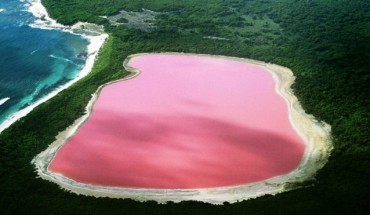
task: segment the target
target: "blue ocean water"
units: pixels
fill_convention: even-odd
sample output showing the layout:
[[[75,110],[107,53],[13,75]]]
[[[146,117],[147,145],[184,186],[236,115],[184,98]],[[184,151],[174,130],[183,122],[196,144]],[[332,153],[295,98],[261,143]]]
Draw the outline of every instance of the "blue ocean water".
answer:
[[[33,104],[40,99],[77,76],[84,65],[87,55],[87,46],[89,42],[83,37],[59,30],[48,30],[29,27],[37,19],[28,12],[29,2],[22,0],[0,0],[0,125],[9,117],[13,114],[26,107]]]

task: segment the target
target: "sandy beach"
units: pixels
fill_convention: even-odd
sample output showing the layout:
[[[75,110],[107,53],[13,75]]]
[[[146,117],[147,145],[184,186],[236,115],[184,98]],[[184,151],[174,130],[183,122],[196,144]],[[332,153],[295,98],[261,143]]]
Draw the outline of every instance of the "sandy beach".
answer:
[[[41,0],[31,0],[29,10],[35,17],[39,18],[35,23],[31,24],[31,27],[46,29],[53,29],[60,30],[75,34],[80,35],[88,39],[90,43],[87,48],[88,56],[85,65],[76,78],[65,84],[46,96],[39,100],[35,103],[13,114],[0,125],[0,133],[4,130],[10,126],[15,122],[29,113],[36,107],[41,104],[45,102],[56,95],[60,92],[69,87],[87,75],[92,69],[96,58],[100,49],[108,37],[109,35],[100,30],[96,31],[92,35],[90,31],[91,27],[87,29],[88,32],[81,31],[75,32],[76,30],[80,29],[81,23],[77,23],[76,25],[72,26],[65,26],[56,22],[56,21],[50,18],[45,8],[41,3]],[[94,29],[101,29],[101,27],[94,25]]]
[[[188,200],[194,200],[206,202],[214,204],[221,204],[224,202],[234,202],[258,197],[267,194],[273,195],[299,187],[299,183],[310,179],[314,179],[315,173],[325,165],[330,154],[332,147],[330,137],[330,126],[322,122],[316,121],[313,116],[306,114],[290,88],[294,81],[294,77],[292,71],[287,68],[276,65],[254,60],[223,56],[205,55],[198,55],[234,60],[257,65],[262,68],[270,72],[276,83],[276,92],[284,98],[288,105],[289,113],[289,120],[296,131],[303,140],[306,145],[306,149],[302,161],[296,169],[288,174],[274,177],[264,181],[250,184],[235,186],[200,189],[140,189],[113,187],[94,186],[77,182],[61,175],[52,173],[47,170],[50,163],[60,147],[84,124],[91,114],[94,105],[103,87],[122,80],[118,80],[101,86],[92,97],[86,108],[86,114],[75,121],[70,127],[58,134],[55,141],[49,147],[34,158],[32,162],[36,167],[37,172],[41,178],[56,183],[62,188],[74,193],[97,197],[128,198],[134,199],[139,201],[154,200],[161,203],[169,201],[178,202]],[[124,62],[123,65],[127,71],[131,72],[131,75],[124,80],[131,79],[141,72],[127,65],[131,58],[145,54],[130,55]],[[165,54],[176,54],[193,55],[195,54],[175,53],[162,53]]]

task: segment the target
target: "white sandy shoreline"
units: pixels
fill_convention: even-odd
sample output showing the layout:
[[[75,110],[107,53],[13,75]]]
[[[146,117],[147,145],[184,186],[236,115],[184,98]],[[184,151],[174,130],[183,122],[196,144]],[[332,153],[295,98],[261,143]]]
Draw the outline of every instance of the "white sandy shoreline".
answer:
[[[62,30],[70,33],[79,35],[84,37],[88,39],[90,43],[87,48],[88,56],[86,60],[85,65],[79,73],[77,77],[63,85],[58,88],[33,104],[24,108],[9,116],[4,122],[0,124],[0,133],[10,126],[15,122],[29,113],[36,107],[50,99],[65,89],[66,89],[84,77],[89,74],[93,67],[96,58],[100,49],[103,45],[105,41],[108,37],[108,34],[101,32],[96,32],[96,35],[93,36],[80,33],[74,33],[74,30],[78,28],[81,24],[80,22],[73,26],[65,26],[56,22],[56,21],[50,18],[45,8],[41,3],[41,0],[29,0],[30,5],[29,10],[36,18],[39,18],[31,27],[46,29]]]
[[[131,79],[141,72],[133,68],[129,67],[127,64],[131,58],[148,54],[175,54],[194,55],[221,58],[240,61],[257,65],[263,68],[272,74],[276,84],[276,92],[284,98],[288,105],[289,111],[289,119],[294,128],[304,141],[306,145],[306,149],[300,165],[294,170],[288,174],[278,176],[259,182],[243,185],[225,187],[198,189],[144,189],[95,186],[78,182],[58,174],[53,173],[48,171],[48,166],[60,147],[78,130],[89,117],[92,112],[93,105],[96,101],[101,90],[105,86],[120,81],[119,80],[102,85],[92,97],[86,108],[86,114],[79,118],[69,127],[64,131],[58,134],[55,141],[49,147],[34,158],[32,162],[36,167],[36,171],[41,178],[56,183],[61,187],[73,193],[97,197],[128,198],[134,199],[139,201],[154,200],[160,203],[164,203],[168,201],[178,202],[182,201],[191,200],[206,202],[214,204],[221,204],[226,201],[231,203],[258,197],[264,195],[269,194],[273,195],[296,188],[292,186],[313,178],[318,170],[324,166],[330,154],[332,147],[330,133],[330,126],[322,122],[317,122],[314,117],[305,113],[290,88],[294,81],[294,77],[292,71],[287,68],[278,65],[247,59],[223,56],[179,53],[143,53],[129,56],[123,64],[126,70],[132,72],[132,75],[124,80]]]

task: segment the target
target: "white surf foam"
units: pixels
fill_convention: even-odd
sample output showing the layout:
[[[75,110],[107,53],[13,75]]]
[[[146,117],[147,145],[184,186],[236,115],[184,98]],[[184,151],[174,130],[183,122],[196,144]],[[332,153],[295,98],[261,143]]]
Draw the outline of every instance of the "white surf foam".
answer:
[[[73,64],[77,66],[79,66],[71,60],[63,57],[56,56],[52,54],[48,56],[51,58],[52,58],[60,60],[67,62],[71,64]]]
[[[33,51],[29,54],[32,55],[38,51],[40,49],[37,49]]]
[[[7,98],[0,99],[0,106],[10,99],[9,97],[5,97]]]

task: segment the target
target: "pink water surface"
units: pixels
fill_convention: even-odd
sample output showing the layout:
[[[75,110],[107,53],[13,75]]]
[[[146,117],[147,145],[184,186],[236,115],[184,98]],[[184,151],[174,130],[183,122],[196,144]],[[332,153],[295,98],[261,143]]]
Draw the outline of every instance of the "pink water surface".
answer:
[[[275,84],[271,74],[262,68],[255,65],[237,61],[211,57],[183,55],[151,54],[135,57],[129,61],[129,65],[142,71],[139,76],[104,87],[94,107],[92,115],[78,131],[58,152],[49,167],[50,171],[62,174],[77,181],[92,184],[136,188],[205,188],[245,184],[259,181],[290,172],[300,163],[305,147],[304,143],[294,130],[288,119],[288,106],[284,99],[275,92]]]

